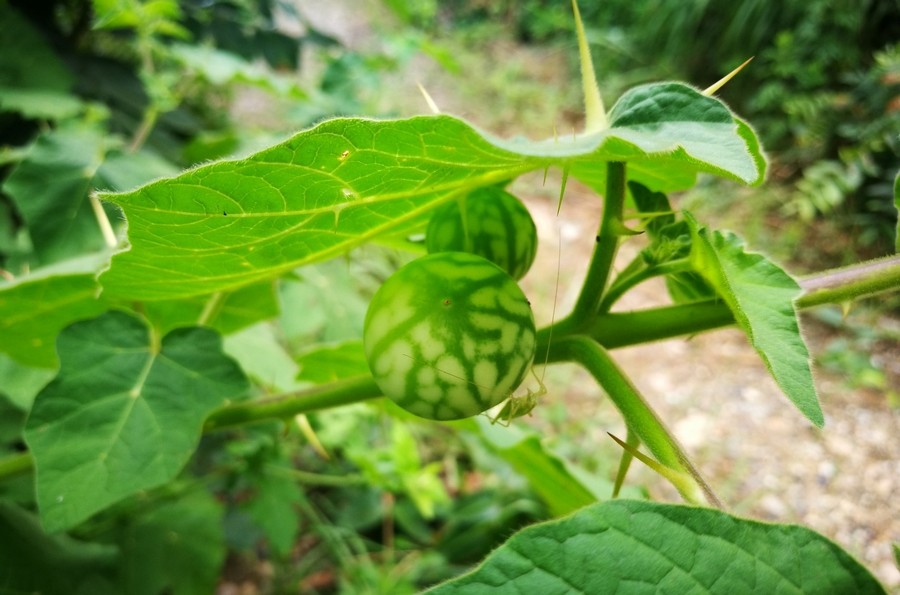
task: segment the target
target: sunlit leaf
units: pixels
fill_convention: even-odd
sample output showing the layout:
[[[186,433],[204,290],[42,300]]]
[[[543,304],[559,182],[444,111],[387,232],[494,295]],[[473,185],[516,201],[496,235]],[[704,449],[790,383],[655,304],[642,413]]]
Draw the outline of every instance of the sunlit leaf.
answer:
[[[690,215],[686,214],[693,236],[691,258],[694,267],[717,292],[731,310],[739,327],[745,332],[779,386],[804,415],[817,426],[822,427],[824,420],[813,382],[809,352],[801,335],[794,301],[802,292],[797,282],[778,266],[760,254],[746,252],[740,239],[731,233],[710,230],[699,225]]]
[[[601,163],[612,159],[633,162],[638,173],[675,164],[689,175],[704,170],[747,183],[757,183],[764,175],[738,125],[724,105],[684,85],[671,83],[640,88],[624,96],[612,111],[612,127],[596,134],[537,142],[493,139],[452,116],[431,116],[392,121],[334,119],[243,160],[212,163],[126,193],[102,196],[121,206],[128,220],[130,248],[114,257],[111,268],[100,278],[105,292],[121,298],[151,300],[213,293],[279,275],[299,266],[333,258],[370,239],[395,231],[458,194],[514,178],[525,172],[555,165],[572,167],[572,173],[602,171]],[[664,186],[665,174],[657,174],[657,186]]]
[[[537,433],[521,429],[515,426],[504,427],[498,424],[491,424],[486,418],[480,417],[475,420],[472,428],[490,449],[503,459],[528,481],[532,488],[546,504],[550,512],[555,516],[568,514],[586,505],[596,502],[598,497],[568,468],[567,463],[544,445]]]
[[[300,369],[298,379],[309,382],[318,383],[332,382],[341,379],[370,373],[361,340],[353,340],[344,342],[321,345],[300,355],[297,359]]]

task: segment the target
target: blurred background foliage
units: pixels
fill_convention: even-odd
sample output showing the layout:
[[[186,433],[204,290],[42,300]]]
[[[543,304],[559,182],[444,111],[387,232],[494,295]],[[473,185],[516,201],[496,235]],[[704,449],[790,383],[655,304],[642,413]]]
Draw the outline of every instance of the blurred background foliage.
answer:
[[[9,279],[77,255],[106,250],[89,201],[91,189],[121,190],[208,160],[245,154],[328,117],[339,115],[405,115],[425,109],[411,80],[439,80],[454,91],[459,112],[487,128],[512,134],[578,127],[581,109],[570,5],[558,0],[376,0],[332,3],[345,8],[334,17],[360,19],[375,31],[367,41],[339,35],[329,27],[321,0],[0,0],[0,274]],[[582,463],[568,470],[580,477],[613,477],[616,448],[575,445],[587,423],[548,408],[547,421],[557,437],[548,442],[525,428],[514,445],[501,445],[473,425],[442,433],[378,404],[207,437],[188,475],[165,493],[133,499],[84,527],[78,537],[111,540],[150,500],[197,489],[197,476],[224,508],[225,578],[235,584],[251,583],[269,591],[406,593],[455,573],[481,557],[522,525],[546,517],[557,503],[534,488],[548,476],[529,474],[510,461],[555,461],[557,452]],[[607,104],[632,84],[673,77],[706,87],[752,55],[752,63],[720,95],[759,130],[772,157],[771,183],[762,189],[737,189],[709,180],[680,200],[763,238],[758,244],[809,269],[891,252],[895,217],[890,190],[900,158],[900,0],[687,0],[608,0],[580,3]],[[339,359],[341,342],[356,339],[370,294],[395,265],[392,256],[366,254],[364,258],[306,268],[280,286],[282,316],[257,345],[262,370],[280,369],[256,383],[273,392],[292,389],[315,354],[303,354],[303,346],[327,341]],[[824,366],[851,371],[853,384],[885,388],[884,367],[848,354],[848,343],[862,353],[868,342],[885,340],[856,330],[838,338],[822,357]],[[14,429],[0,428],[4,449],[15,449],[25,413],[8,406],[0,405]],[[2,494],[27,508],[34,504],[24,483]],[[325,311],[311,307],[320,293],[347,296]],[[38,547],[56,551],[59,543],[36,536]],[[605,497],[610,487],[602,481],[589,489]],[[122,218],[107,204],[107,214],[117,226]]]

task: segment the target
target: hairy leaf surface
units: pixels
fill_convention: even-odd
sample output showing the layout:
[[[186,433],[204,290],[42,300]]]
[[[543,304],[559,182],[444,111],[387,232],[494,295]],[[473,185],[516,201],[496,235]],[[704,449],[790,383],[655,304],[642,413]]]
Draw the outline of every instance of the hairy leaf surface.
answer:
[[[427,591],[433,595],[494,593],[503,594],[539,593],[547,595],[574,593],[780,593],[840,593],[877,594],[885,591],[865,568],[828,539],[802,526],[771,525],[735,517],[717,510],[628,500],[617,500],[589,506],[568,517],[533,526],[516,534],[472,572]]]
[[[394,121],[335,119],[300,133],[285,142],[241,160],[212,163],[126,193],[103,195],[123,208],[129,222],[130,249],[114,256],[111,268],[100,279],[105,291],[120,298],[151,300],[213,293],[276,276],[299,266],[335,257],[362,243],[393,232],[461,193],[514,178],[529,171],[558,165],[590,180],[607,160],[632,162],[634,178],[650,175],[654,189],[669,189],[668,176],[675,173],[676,184],[682,185],[700,170],[755,184],[762,179],[764,163],[755,138],[721,103],[679,83],[643,86],[625,95],[613,110],[612,127],[596,134],[534,142],[523,139],[500,140],[480,132],[461,120],[448,116],[426,116]]]
[[[699,226],[692,216],[685,214],[693,235],[691,258],[694,267],[717,292],[733,312],[735,319],[763,360],[778,385],[804,415],[819,428],[825,423],[813,382],[809,352],[801,335],[794,300],[802,293],[799,285],[782,269],[760,254],[746,252],[740,239],[732,234],[707,229]]]

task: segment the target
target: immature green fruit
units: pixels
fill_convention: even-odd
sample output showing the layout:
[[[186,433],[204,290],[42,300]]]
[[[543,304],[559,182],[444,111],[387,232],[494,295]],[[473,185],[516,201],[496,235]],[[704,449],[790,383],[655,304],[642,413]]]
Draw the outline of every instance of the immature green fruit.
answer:
[[[426,231],[426,246],[429,253],[448,251],[459,251],[477,254],[495,263],[516,279],[521,279],[531,267],[535,257],[537,245],[536,226],[528,210],[519,199],[501,188],[494,186],[479,189],[471,193],[461,201],[448,203],[434,212]]]
[[[442,252],[419,258],[399,269],[378,290],[370,303],[364,326],[364,344],[367,360],[375,381],[385,394],[403,408],[422,417],[439,420],[459,419],[476,415],[496,405],[511,395],[522,381],[533,359],[535,351],[535,323],[529,303],[515,281],[499,267],[479,256],[458,252]]]

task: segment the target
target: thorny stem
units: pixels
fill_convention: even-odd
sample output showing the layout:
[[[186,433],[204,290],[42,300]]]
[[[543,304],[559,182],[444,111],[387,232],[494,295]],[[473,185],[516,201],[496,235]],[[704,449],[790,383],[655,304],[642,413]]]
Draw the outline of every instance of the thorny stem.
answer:
[[[547,353],[547,364],[565,361],[565,352],[557,348],[560,343],[581,335],[581,339],[597,343],[605,349],[610,349],[693,334],[728,326],[734,323],[733,315],[723,302],[715,300],[660,307],[631,312],[601,314],[585,326],[570,316],[538,332],[537,353]],[[212,413],[204,427],[204,433],[271,419],[286,418],[297,414],[359,402],[380,397],[381,392],[370,377],[363,376],[286,394],[270,399],[230,404]],[[804,292],[796,301],[797,308],[802,309],[867,297],[900,287],[900,256],[893,256],[844,268],[825,271],[799,280]],[[31,454],[26,452],[0,459],[0,480],[12,478],[31,471],[33,464]]]
[[[606,288],[611,268],[618,249],[624,225],[623,220],[626,175],[625,164],[620,162],[609,162],[607,166],[607,180],[604,207],[597,237],[585,281],[569,319],[583,323],[589,321],[595,313]]]
[[[668,478],[688,502],[699,502],[702,494],[710,504],[722,508],[721,503],[688,458],[684,450],[634,385],[615,363],[606,350],[591,338],[584,336],[573,336],[560,340],[555,346],[554,353],[563,360],[576,362],[586,369],[603,388],[619,410],[628,426],[647,447],[661,464],[677,472],[678,476]]]

